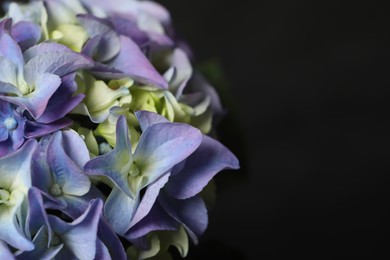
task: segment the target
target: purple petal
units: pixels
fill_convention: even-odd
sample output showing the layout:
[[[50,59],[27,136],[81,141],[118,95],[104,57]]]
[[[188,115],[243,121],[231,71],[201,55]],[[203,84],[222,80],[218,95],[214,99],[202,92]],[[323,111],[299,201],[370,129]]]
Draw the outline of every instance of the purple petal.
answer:
[[[64,222],[57,217],[49,216],[49,220],[52,225],[53,231],[58,232],[62,240],[65,245],[77,258],[82,259],[93,259],[95,255],[96,249],[97,230],[103,204],[100,199],[95,199],[97,200],[92,201],[89,206],[85,213],[78,218],[70,224]]]
[[[147,34],[140,29],[135,21],[131,21],[128,19],[123,18],[118,16],[114,17],[110,17],[110,20],[114,27],[116,32],[122,35],[124,35],[132,39],[138,46],[142,46],[143,45],[149,41]]]
[[[71,49],[64,45],[58,43],[50,42],[43,42],[41,43],[33,46],[27,50],[23,53],[24,60],[27,62],[34,58],[35,57],[43,54],[63,52],[70,53],[75,53]]]
[[[8,134],[9,130],[3,126],[0,125],[0,142],[2,142],[6,140],[7,138],[8,140],[9,132]]]
[[[206,229],[208,224],[208,216],[206,207],[204,202],[200,196],[195,196],[188,199],[182,200],[176,199],[161,193],[158,199],[165,211],[173,218],[180,223],[182,223],[196,245],[198,242],[198,237],[202,235]]]
[[[50,168],[47,162],[47,150],[49,142],[50,142],[51,136],[43,136],[40,140],[36,149],[33,155],[32,166],[32,185],[38,188],[43,191],[49,191],[50,187],[52,183],[52,176]]]
[[[160,74],[153,66],[135,43],[129,38],[125,36],[121,35],[120,37],[121,47],[119,54],[108,65],[116,69],[121,71],[137,81],[145,84],[149,84],[166,89],[168,88],[168,84],[164,78]]]
[[[44,124],[32,121],[26,121],[25,136],[27,138],[34,138],[43,136],[64,128],[69,126],[72,124],[72,120],[71,120],[67,118],[63,118],[49,124]]]
[[[86,69],[92,67],[94,64],[92,60],[86,56],[79,53],[66,51],[53,51],[40,54],[34,57],[27,62],[25,68],[25,76],[26,82],[33,86],[36,81],[37,77],[45,73],[49,73],[54,74],[59,76],[63,76],[81,69]]]
[[[63,148],[62,141],[62,136],[61,132],[56,132],[53,136],[48,148],[47,152],[47,156],[50,167],[52,171],[56,176],[57,182],[61,187],[64,194],[77,196],[81,196],[85,194],[89,191],[91,185],[90,181],[88,177],[75,163],[65,152]]]
[[[112,28],[110,22],[106,20],[90,15],[80,14],[76,16],[83,27],[84,27],[90,36],[92,38],[98,35],[100,35],[98,42],[95,46],[94,57],[93,55],[94,60],[101,62],[105,62],[111,59],[116,55],[117,55],[121,47],[121,44],[117,34]]]
[[[140,110],[135,112],[136,117],[140,124],[141,130],[144,131],[149,127],[152,125],[160,123],[166,123],[170,122],[168,119],[156,113],[144,110]]]
[[[202,135],[199,130],[187,124],[177,123],[160,123],[148,127],[142,134],[138,145],[134,154],[134,160],[147,180],[147,184],[148,184],[154,181],[164,173],[172,168],[172,167],[186,158],[197,149],[200,144],[202,139]]]
[[[55,121],[65,116],[71,111],[84,99],[85,95],[83,94],[79,94],[75,95],[75,91],[77,90],[77,85],[74,80],[75,74],[76,73],[72,73],[61,78],[61,84],[54,94],[51,97],[46,107],[45,111],[37,120],[38,122],[43,123],[50,123]]]
[[[25,50],[35,45],[39,40],[41,36],[41,31],[40,27],[36,24],[31,22],[23,21],[16,23],[12,28],[12,35],[22,50]]]
[[[185,199],[193,196],[199,193],[217,173],[225,169],[239,169],[239,163],[235,155],[219,142],[207,136],[204,136],[201,144],[196,151],[187,158],[184,168],[172,177],[166,187],[166,191],[172,196],[179,199]]]
[[[9,33],[11,32],[12,24],[12,19],[10,18],[5,18],[0,21],[0,37],[5,33]]]
[[[28,198],[29,208],[28,215],[26,221],[27,225],[26,230],[27,228],[26,233],[32,235],[37,233],[39,229],[43,226],[46,226],[48,229],[48,234],[51,234],[51,228],[49,224],[48,219],[43,203],[42,195],[40,191],[37,188],[33,187],[28,191]],[[48,246],[50,245],[45,245]]]

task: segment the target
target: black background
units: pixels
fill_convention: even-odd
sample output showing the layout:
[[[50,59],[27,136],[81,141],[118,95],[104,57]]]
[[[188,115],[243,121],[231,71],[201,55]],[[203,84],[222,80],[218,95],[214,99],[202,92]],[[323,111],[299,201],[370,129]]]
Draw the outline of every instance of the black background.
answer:
[[[388,115],[390,94],[389,77],[390,46],[388,39],[390,22],[388,10],[377,1],[294,1],[282,0],[234,1],[210,0],[160,0],[170,10],[177,32],[192,45],[198,65],[215,59],[221,64],[227,83],[215,85],[224,87],[222,100],[230,113],[219,127],[220,139],[241,159],[240,171],[225,171],[216,176],[218,196],[216,206],[210,213],[209,227],[198,246],[190,249],[189,259],[283,259],[288,256],[312,259],[330,259],[345,256],[375,259],[389,257],[388,245],[390,241],[389,222],[389,169],[390,119]]]
[[[159,0],[171,13],[176,30],[193,48],[196,64],[201,65],[216,60],[221,66],[225,81],[220,76],[213,80],[229,113],[219,127],[220,140],[237,155],[241,163],[240,171],[224,171],[216,177],[218,195],[216,205],[210,213],[209,227],[197,247],[191,247],[188,259],[280,259],[284,257],[296,257],[312,259],[331,259],[342,256],[375,259],[389,257],[388,245],[390,241],[389,216],[389,170],[390,120],[388,112],[390,92],[389,76],[390,45],[387,39],[390,25],[388,10],[377,1],[358,1],[261,0],[253,1],[193,0]]]

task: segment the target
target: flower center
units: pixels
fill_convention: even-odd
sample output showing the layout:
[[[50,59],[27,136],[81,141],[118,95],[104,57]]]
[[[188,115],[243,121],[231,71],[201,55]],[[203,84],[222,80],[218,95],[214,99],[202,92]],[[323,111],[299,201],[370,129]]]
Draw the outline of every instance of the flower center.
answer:
[[[0,187],[0,203],[7,202],[9,200],[10,196],[10,194],[8,190],[2,189]]]
[[[59,245],[61,243],[61,239],[54,233],[53,233],[50,244],[53,246]]]
[[[9,117],[5,119],[4,122],[4,126],[9,130],[13,130],[17,128],[18,124],[17,120],[11,117]]]
[[[133,162],[130,167],[129,174],[134,177],[138,176],[138,174],[139,176],[141,172],[139,168],[135,162],[133,160]]]
[[[56,184],[53,185],[50,189],[50,194],[56,197],[58,197],[62,195],[62,190],[60,185],[56,183]]]
[[[102,143],[100,143],[99,146],[99,151],[100,155],[106,154],[107,153],[111,151],[112,149],[112,148],[108,143],[104,142]]]

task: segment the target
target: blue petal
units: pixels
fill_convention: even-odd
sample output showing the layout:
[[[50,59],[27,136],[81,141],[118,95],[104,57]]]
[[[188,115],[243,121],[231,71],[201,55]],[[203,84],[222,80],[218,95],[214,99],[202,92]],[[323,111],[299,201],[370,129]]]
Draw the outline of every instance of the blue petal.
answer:
[[[147,216],[130,229],[125,235],[127,239],[131,240],[142,237],[153,231],[168,230],[175,230],[179,227],[179,223],[167,214],[162,208],[159,203],[155,203],[155,204]]]
[[[122,243],[118,237],[107,222],[105,218],[101,217],[99,222],[98,231],[98,236],[99,238],[104,244],[109,251],[112,260],[113,259],[126,259],[126,253],[123,247]]]
[[[51,136],[45,136],[40,139],[36,150],[34,153],[32,163],[32,185],[38,188],[43,191],[49,191],[50,187],[53,183],[51,171],[49,166],[47,162],[47,148],[51,138]]]
[[[18,70],[18,73],[22,73],[23,71],[24,62],[22,53],[20,48],[16,41],[8,34],[7,33],[4,33],[0,34],[0,56],[2,56],[8,59],[15,64]]]
[[[130,226],[134,226],[136,224],[141,220],[148,214],[155,203],[156,200],[161,188],[167,183],[170,176],[171,175],[168,174],[164,175],[153,183],[147,186],[145,194],[144,194],[131,222]]]
[[[217,173],[225,169],[239,169],[239,164],[238,160],[233,153],[218,141],[207,136],[203,136],[203,140],[201,144],[195,152],[187,158],[184,167],[172,177],[166,187],[166,190],[170,195],[179,199],[185,199],[193,196],[199,193]]]
[[[0,142],[2,142],[6,140],[7,139],[8,139],[9,134],[9,130],[3,126],[1,124],[0,126]]]

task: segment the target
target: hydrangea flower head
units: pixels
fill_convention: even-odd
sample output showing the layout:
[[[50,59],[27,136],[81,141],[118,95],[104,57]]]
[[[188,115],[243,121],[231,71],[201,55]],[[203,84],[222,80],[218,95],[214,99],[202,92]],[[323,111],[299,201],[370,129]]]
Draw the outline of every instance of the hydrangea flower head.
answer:
[[[168,10],[162,5],[152,1],[132,0],[32,0],[23,4],[11,1],[4,5],[5,14],[0,20],[0,258],[9,259],[169,259],[169,246],[175,246],[183,258],[187,255],[190,243],[197,244],[208,226],[207,201],[204,196],[216,175],[226,169],[239,169],[239,162],[235,155],[214,136],[218,120],[226,113],[215,89],[193,66],[190,49],[176,38],[173,23]]]

